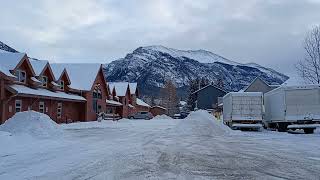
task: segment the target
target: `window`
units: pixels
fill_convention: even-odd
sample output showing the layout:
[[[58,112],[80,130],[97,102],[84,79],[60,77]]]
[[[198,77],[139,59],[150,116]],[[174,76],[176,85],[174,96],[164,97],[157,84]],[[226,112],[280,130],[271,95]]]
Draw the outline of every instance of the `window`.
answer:
[[[95,99],[93,99],[93,109],[95,113],[98,113],[98,101]]]
[[[98,98],[98,93],[96,89],[94,89],[93,92],[93,98],[96,99]]]
[[[44,113],[44,110],[45,109],[44,105],[45,107],[44,102],[40,101],[42,102],[39,102],[39,111],[40,113]]]
[[[16,100],[15,103],[15,112],[21,112],[22,110],[22,101],[20,100]]]
[[[102,93],[101,89],[99,85],[97,85],[94,87],[93,94],[93,98],[100,99],[102,99]]]
[[[59,82],[59,88],[62,90],[64,90],[64,82],[65,81],[61,80]]]
[[[57,108],[57,117],[60,118],[62,117],[62,103],[58,103]]]
[[[112,114],[113,112],[112,108],[108,108],[106,111],[107,114]]]
[[[102,99],[102,94],[100,88],[97,90],[97,98]]]
[[[42,85],[43,87],[47,87],[48,81],[48,77],[46,76],[42,76],[41,79]]]
[[[25,83],[26,83],[26,72],[21,70],[17,70],[16,73],[16,77],[18,78],[18,82]]]

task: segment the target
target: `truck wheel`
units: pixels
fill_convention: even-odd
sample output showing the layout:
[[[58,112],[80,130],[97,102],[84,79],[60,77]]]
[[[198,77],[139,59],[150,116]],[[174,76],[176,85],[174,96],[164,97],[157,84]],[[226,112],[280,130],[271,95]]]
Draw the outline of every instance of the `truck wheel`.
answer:
[[[312,128],[307,128],[305,129],[304,130],[305,134],[313,134],[314,133],[314,129]]]
[[[289,126],[285,123],[277,123],[277,128],[279,132],[286,132],[287,130],[287,126]]]

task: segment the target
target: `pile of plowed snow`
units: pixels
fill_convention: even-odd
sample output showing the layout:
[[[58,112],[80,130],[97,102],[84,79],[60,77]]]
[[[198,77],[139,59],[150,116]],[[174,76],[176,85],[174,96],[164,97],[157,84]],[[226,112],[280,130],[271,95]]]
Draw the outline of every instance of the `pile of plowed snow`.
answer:
[[[174,119],[164,114],[162,115],[158,115],[153,118],[153,119],[157,120],[162,119]]]
[[[41,138],[56,137],[57,137],[62,135],[62,131],[59,126],[59,125],[54,122],[48,115],[41,113],[40,113],[33,111],[24,111],[26,112],[21,112],[17,113],[11,118],[7,120],[4,124],[0,126],[0,131],[5,131],[10,133],[13,135],[24,135]]]
[[[227,126],[223,125],[221,121],[216,120],[213,115],[204,110],[197,110],[199,111],[192,112],[183,120],[177,125],[176,130],[180,132],[180,133],[187,134],[192,135],[190,134],[201,135],[209,136],[214,135],[224,135],[229,134],[230,130]]]

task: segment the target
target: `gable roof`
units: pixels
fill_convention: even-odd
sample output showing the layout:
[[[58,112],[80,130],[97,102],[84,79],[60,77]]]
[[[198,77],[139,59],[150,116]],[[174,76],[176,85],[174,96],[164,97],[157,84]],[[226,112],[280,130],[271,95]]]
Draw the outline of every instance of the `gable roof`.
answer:
[[[253,84],[257,81],[261,81],[263,83],[267,86],[270,87],[270,85],[259,77],[257,76],[247,87],[243,89],[244,92]]]
[[[60,70],[62,74],[64,67],[68,73],[71,82],[70,87],[74,89],[82,90],[86,91],[90,91],[98,73],[101,67],[101,64],[91,63],[56,63],[52,64],[55,73],[59,73]]]
[[[116,94],[118,96],[124,96],[126,95],[129,84],[128,82],[109,82],[109,87],[112,91],[113,88],[115,88]],[[129,90],[130,92],[130,89]]]
[[[198,90],[192,93],[193,94],[194,94],[200,91],[209,87],[213,87],[217,89],[226,93],[228,93],[226,91],[214,85],[210,84],[206,86],[202,88],[201,88]]]
[[[58,79],[60,78],[62,74],[65,69],[66,68],[62,65],[58,64],[51,64],[51,68],[53,73],[57,80]]]
[[[43,72],[45,68],[49,63],[48,61],[44,60],[38,60],[30,58],[29,57],[30,64],[31,62],[32,68],[33,68],[36,75],[37,76],[38,76]]]
[[[143,106],[145,107],[149,107],[151,106],[142,100],[138,98],[136,100],[137,105]]]
[[[9,76],[14,77],[13,73],[12,75],[10,71],[10,70],[14,70],[19,64],[24,57],[26,57],[26,54],[24,53],[16,53],[4,52],[0,52],[0,71],[6,75]],[[31,66],[31,70],[33,74],[34,72],[34,71]]]
[[[130,92],[131,94],[135,94],[137,89],[137,83],[129,83]]]
[[[60,77],[61,79],[64,73],[65,73],[67,77],[68,82],[71,84],[71,81],[68,73],[65,67],[55,64],[51,64],[51,68],[53,73],[56,78],[56,81],[60,80]]]
[[[114,83],[108,83],[109,91],[111,94],[113,92],[115,85]]]

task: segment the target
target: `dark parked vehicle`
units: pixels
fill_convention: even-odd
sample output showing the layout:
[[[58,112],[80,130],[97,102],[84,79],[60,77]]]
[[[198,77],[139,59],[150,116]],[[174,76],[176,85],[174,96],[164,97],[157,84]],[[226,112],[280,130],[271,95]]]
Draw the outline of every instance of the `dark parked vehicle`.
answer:
[[[143,112],[138,112],[129,116],[130,119],[144,119],[149,120],[153,118],[153,116],[150,112],[146,112],[142,111]]]

